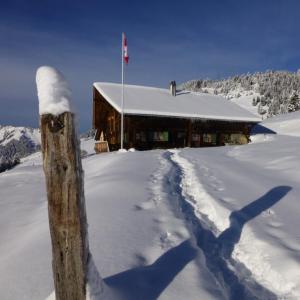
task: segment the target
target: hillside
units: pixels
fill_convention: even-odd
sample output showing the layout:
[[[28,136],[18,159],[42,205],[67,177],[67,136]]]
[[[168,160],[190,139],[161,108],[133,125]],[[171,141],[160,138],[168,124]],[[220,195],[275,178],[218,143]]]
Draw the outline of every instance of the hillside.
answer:
[[[119,299],[292,299],[300,299],[300,258],[299,219],[300,209],[298,203],[300,188],[299,158],[300,138],[294,134],[299,132],[300,116],[298,112],[266,120],[256,131],[252,143],[244,146],[229,146],[214,148],[163,150],[93,155],[93,141],[89,139],[82,140],[82,148],[90,154],[83,161],[90,246],[97,269],[108,286],[119,294]],[[51,254],[45,186],[40,151],[21,160],[21,164],[10,170],[0,174],[0,281],[1,299],[44,299],[52,294]]]
[[[252,74],[247,74],[235,76],[220,80],[193,80],[186,82],[181,85],[181,88],[188,90],[199,92],[205,92],[224,96],[228,99],[251,111],[251,112],[264,118],[295,111],[300,109],[300,72],[295,73],[284,71],[268,71],[266,72],[260,72]]]
[[[0,125],[0,172],[8,169],[18,163],[19,159],[35,152],[40,149],[40,134],[38,129],[29,128],[25,127],[3,126]]]
[[[280,135],[287,135],[291,136],[300,137],[300,111],[296,111],[298,112],[293,112],[291,113],[278,116],[265,120],[262,124],[262,126],[264,126]],[[259,131],[254,129],[254,131],[260,132]]]

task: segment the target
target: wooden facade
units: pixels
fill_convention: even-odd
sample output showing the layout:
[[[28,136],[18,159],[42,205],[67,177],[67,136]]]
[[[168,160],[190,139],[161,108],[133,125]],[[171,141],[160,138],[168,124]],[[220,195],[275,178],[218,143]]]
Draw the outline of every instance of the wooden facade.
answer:
[[[124,115],[124,148],[134,148],[138,150],[144,150],[160,148],[202,147],[217,146],[228,144],[244,144],[248,143],[251,128],[256,122],[245,122],[193,119],[173,117],[159,116],[131,115]],[[119,112],[110,104],[106,100],[95,87],[93,93],[93,127],[96,131],[95,140],[98,141],[102,132],[104,140],[108,142],[110,150],[116,150],[120,148],[120,132],[121,116]]]

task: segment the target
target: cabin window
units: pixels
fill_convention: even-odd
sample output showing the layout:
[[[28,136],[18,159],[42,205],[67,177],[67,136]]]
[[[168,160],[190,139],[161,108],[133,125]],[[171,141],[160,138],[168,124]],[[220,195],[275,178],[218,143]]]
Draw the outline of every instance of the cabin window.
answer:
[[[228,145],[232,145],[245,144],[248,142],[247,138],[244,134],[240,133],[235,133],[231,134],[223,134],[223,142]]]
[[[164,132],[155,132],[154,135],[154,141],[158,141],[167,142],[169,139],[169,133],[166,131],[162,131]]]
[[[192,141],[195,142],[200,142],[201,138],[201,135],[199,134],[192,134]]]
[[[192,142],[191,146],[194,147],[199,147],[201,144],[201,134],[195,133],[193,133],[191,139],[192,137]]]
[[[216,134],[212,133],[206,133],[204,134],[203,135],[203,141],[205,144],[209,144],[216,145],[216,139],[217,141]]]
[[[167,131],[157,131],[149,133],[149,139],[150,141],[161,142],[168,142],[169,140],[169,132]]]
[[[136,134],[136,139],[137,141],[146,142],[146,133],[144,132],[139,132],[137,133]]]
[[[177,134],[177,138],[180,139],[184,139],[186,135],[186,133],[184,132],[178,132]]]
[[[247,144],[248,141],[246,136],[243,134],[240,133],[236,134],[231,134],[231,143],[234,144]]]
[[[229,134],[222,134],[222,142],[225,144],[230,144],[231,142],[231,135]]]

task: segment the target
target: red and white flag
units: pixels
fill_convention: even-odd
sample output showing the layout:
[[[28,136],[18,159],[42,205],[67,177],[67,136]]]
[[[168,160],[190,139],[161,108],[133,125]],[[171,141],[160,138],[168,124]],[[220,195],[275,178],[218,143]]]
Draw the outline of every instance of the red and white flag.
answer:
[[[126,64],[128,64],[129,58],[128,53],[127,40],[124,32],[123,35],[123,58]]]

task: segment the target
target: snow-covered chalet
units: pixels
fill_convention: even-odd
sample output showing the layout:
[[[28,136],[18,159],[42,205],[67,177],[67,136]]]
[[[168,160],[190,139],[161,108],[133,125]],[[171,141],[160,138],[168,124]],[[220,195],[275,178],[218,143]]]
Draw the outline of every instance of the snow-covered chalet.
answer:
[[[141,150],[161,148],[217,146],[228,144],[246,144],[249,140],[251,127],[260,121],[260,119],[241,107],[219,96],[202,93],[195,93],[187,91],[180,91],[165,89],[132,85],[124,85],[124,144],[126,148],[135,148]],[[96,131],[95,140],[101,139],[107,142],[112,151],[120,148],[120,136],[122,89],[121,84],[97,82],[93,84],[93,127]]]

